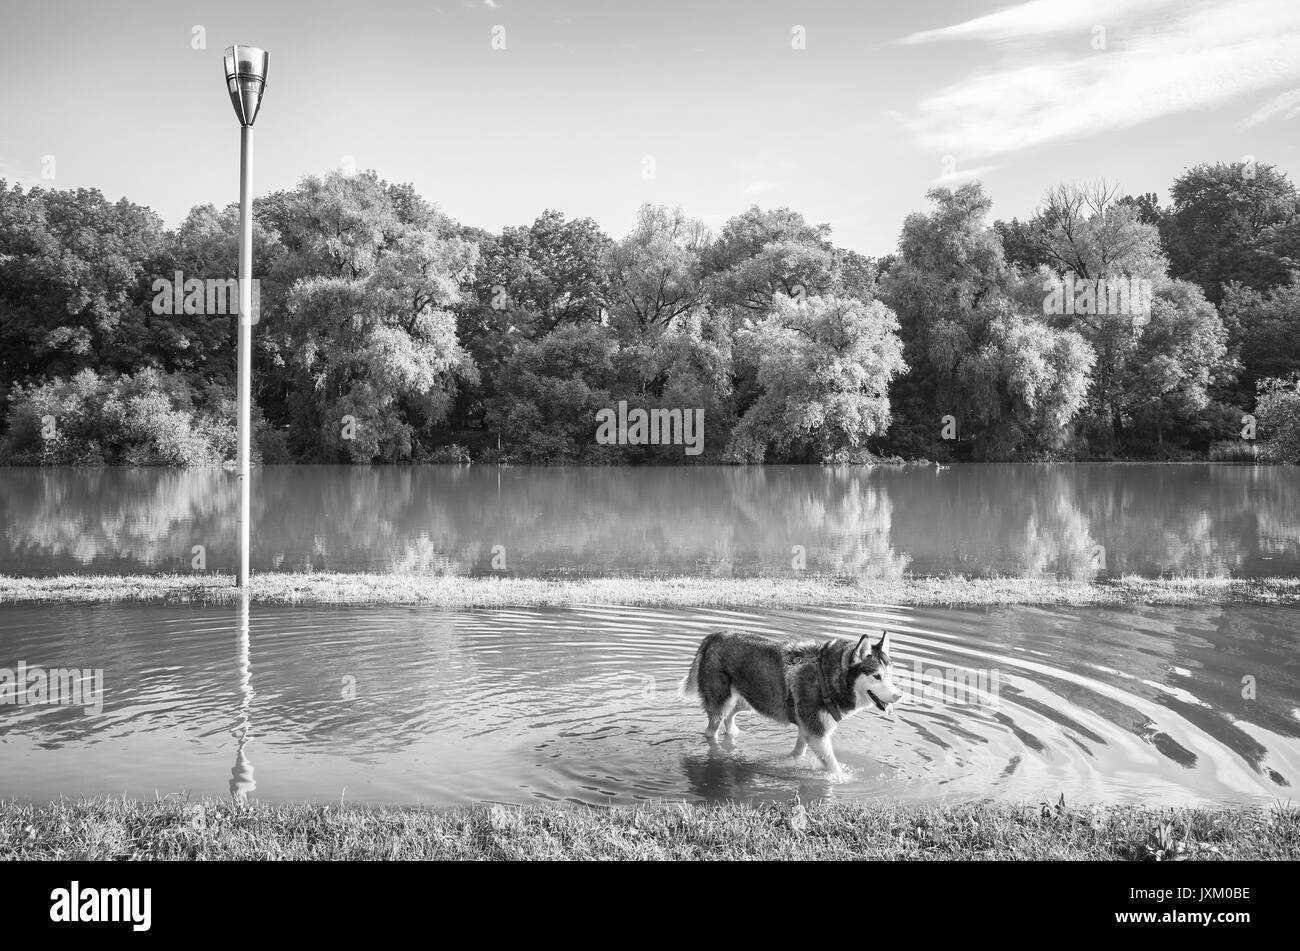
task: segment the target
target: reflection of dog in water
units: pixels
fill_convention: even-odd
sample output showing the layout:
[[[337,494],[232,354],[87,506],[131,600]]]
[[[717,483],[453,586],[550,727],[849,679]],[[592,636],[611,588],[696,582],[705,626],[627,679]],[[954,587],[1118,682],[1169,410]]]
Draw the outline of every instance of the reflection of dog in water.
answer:
[[[840,720],[872,705],[884,712],[903,695],[892,683],[888,631],[872,646],[865,634],[854,646],[845,641],[783,643],[743,632],[723,631],[707,635],[701,643],[680,691],[683,696],[698,695],[708,717],[707,736],[715,740],[723,724],[729,736],[737,735],[736,715],[749,708],[774,720],[795,725],[800,733],[791,755],[798,760],[810,747],[829,773],[836,778],[844,776],[829,740]]]

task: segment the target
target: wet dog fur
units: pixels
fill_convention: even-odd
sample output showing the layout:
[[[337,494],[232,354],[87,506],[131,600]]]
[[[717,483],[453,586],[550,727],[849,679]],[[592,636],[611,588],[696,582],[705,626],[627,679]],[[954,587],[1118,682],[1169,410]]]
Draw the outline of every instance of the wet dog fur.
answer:
[[[715,742],[721,729],[734,738],[740,731],[735,719],[739,713],[749,709],[776,721],[796,725],[799,735],[791,755],[799,760],[810,748],[831,776],[839,779],[844,775],[832,749],[831,738],[840,720],[872,706],[886,712],[902,695],[892,682],[888,631],[872,646],[865,634],[855,645],[846,640],[783,642],[739,631],[718,631],[703,638],[680,691],[683,696],[697,696],[708,718],[706,737]]]

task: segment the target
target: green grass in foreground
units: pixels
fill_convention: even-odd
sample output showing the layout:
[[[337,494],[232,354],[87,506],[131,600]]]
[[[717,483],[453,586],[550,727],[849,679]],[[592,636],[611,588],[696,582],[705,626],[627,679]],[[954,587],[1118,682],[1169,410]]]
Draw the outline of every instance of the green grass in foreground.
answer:
[[[1219,578],[1144,578],[1132,576],[1100,583],[1014,578],[918,577],[852,581],[835,578],[597,578],[569,580],[443,577],[414,574],[318,573],[256,573],[250,583],[250,600],[261,604],[419,604],[449,609],[607,604],[672,607],[778,608],[851,603],[914,605],[988,605],[1013,604],[1114,605],[1136,604],[1171,605],[1242,603],[1300,605],[1300,578],[1235,579]],[[0,575],[0,603],[150,602],[212,604],[231,603],[239,597],[231,576],[218,573],[122,576],[68,575],[38,578]]]
[[[1071,808],[1062,803],[1021,805],[985,802],[951,806],[821,803],[718,804],[670,804],[608,809],[575,806],[521,807],[486,805],[454,810],[192,801],[171,797],[153,802],[103,798],[48,804],[0,801],[0,859],[40,860],[203,859],[269,860],[482,859],[516,860],[565,859],[1091,859],[1114,860],[1204,859],[1300,859],[1300,811],[1292,808],[1157,810],[1126,806]]]

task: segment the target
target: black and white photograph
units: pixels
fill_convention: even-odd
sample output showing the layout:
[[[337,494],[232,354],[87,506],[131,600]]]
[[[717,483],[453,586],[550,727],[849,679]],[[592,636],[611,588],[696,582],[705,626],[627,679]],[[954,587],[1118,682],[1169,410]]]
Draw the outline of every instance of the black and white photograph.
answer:
[[[810,880],[849,910],[845,941],[909,941],[858,919],[922,893],[937,923],[1006,901],[1054,932],[1248,940],[1272,918],[1266,883],[1300,852],[1300,5],[1293,0],[372,0],[0,0],[0,867],[4,920],[80,937],[202,937],[214,885],[235,880],[297,909],[313,886],[427,888],[433,864],[468,861],[479,896],[619,887],[640,916],[677,903],[649,882],[677,881],[683,908],[711,894],[802,909]],[[417,921],[413,896],[375,914],[394,927]]]

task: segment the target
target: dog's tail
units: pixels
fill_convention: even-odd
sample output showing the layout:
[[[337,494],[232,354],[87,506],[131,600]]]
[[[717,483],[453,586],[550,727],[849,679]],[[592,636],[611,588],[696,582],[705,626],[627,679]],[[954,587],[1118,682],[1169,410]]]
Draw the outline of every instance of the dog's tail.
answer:
[[[701,643],[694,656],[687,675],[678,684],[678,697],[682,699],[698,696],[698,681],[700,662],[706,645],[710,639],[706,638]]]

